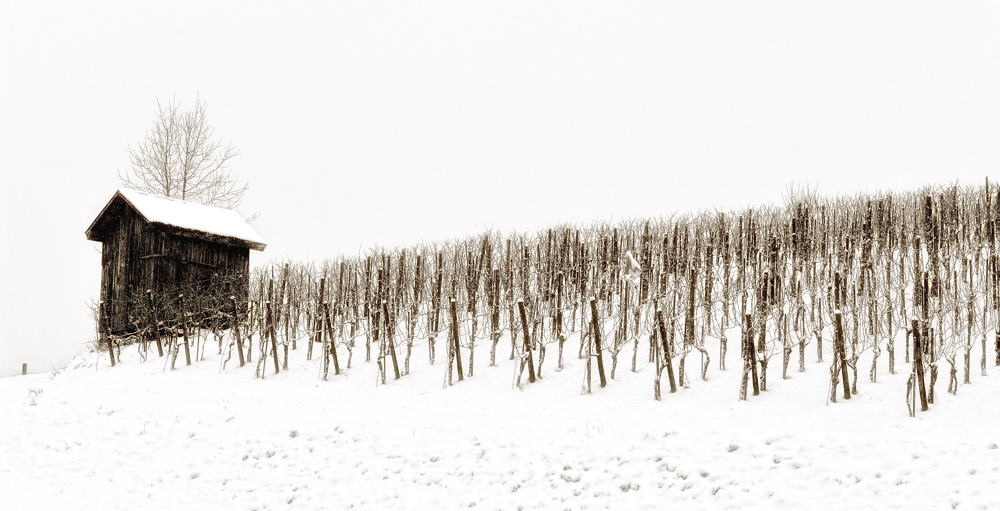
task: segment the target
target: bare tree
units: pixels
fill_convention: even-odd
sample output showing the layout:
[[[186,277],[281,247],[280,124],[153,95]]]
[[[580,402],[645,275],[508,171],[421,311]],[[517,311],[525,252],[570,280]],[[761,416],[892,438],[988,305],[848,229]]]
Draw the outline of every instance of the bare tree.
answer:
[[[132,168],[119,176],[124,186],[149,193],[199,202],[203,204],[233,209],[241,204],[243,193],[249,188],[246,184],[238,185],[228,166],[229,161],[241,153],[230,144],[224,145],[221,140],[213,140],[214,127],[207,120],[207,104],[196,98],[194,111],[180,112],[180,105],[174,98],[165,105],[158,103],[153,127],[136,147],[128,146]]]

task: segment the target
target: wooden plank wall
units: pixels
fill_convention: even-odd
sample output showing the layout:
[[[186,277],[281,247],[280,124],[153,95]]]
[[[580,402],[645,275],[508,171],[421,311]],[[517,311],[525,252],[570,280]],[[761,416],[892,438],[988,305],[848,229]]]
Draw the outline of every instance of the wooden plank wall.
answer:
[[[115,217],[109,221],[106,238],[103,242],[102,299],[105,304],[105,325],[113,335],[125,333],[129,324],[129,303],[144,298],[148,288],[159,296],[176,293],[186,285],[196,285],[207,290],[214,272],[222,279],[237,273],[245,277],[241,294],[245,295],[249,286],[249,249],[202,240],[165,231],[147,223],[129,206],[123,205],[107,212]]]

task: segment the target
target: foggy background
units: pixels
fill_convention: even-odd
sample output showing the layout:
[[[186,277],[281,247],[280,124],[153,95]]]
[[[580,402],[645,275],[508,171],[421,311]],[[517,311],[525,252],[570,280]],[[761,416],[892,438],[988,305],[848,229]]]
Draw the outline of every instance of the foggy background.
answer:
[[[231,162],[233,173],[250,186],[240,210],[269,244],[265,252],[251,252],[251,266],[274,260],[313,261],[358,253],[371,246],[396,247],[496,231],[534,231],[558,224],[647,217],[778,203],[792,183],[830,195],[885,189],[908,190],[927,184],[978,184],[1000,176],[1000,8],[996,3],[856,2],[819,3],[495,2],[382,3],[305,2],[279,6],[255,2],[175,2],[141,6],[126,2],[0,2],[0,360],[0,376],[19,373],[23,361],[32,373],[63,365],[95,335],[86,302],[100,296],[100,244],[85,240],[85,230],[119,187],[118,172],[129,168],[127,145],[136,146],[153,124],[156,102],[176,98],[184,112],[204,100],[216,135],[243,152]]]

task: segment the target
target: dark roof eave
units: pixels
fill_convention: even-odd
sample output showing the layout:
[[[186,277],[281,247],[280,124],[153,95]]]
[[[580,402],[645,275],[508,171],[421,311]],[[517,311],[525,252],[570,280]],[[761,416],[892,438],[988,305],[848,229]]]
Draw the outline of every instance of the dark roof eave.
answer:
[[[265,249],[266,244],[254,242],[238,238],[218,235],[202,231],[187,229],[167,224],[152,222],[150,225],[179,235],[233,246],[244,247],[261,252]]]

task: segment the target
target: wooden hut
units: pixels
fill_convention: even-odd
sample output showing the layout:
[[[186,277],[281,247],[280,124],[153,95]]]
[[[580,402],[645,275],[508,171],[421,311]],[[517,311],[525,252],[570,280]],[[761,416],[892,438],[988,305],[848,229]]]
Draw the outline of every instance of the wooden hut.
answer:
[[[135,331],[138,320],[136,310],[156,299],[174,299],[186,290],[191,296],[207,290],[213,283],[226,282],[229,287],[228,292],[240,295],[241,301],[245,301],[249,280],[249,250],[263,251],[266,246],[264,240],[234,211],[175,199],[151,195],[128,189],[118,190],[86,231],[87,239],[102,243],[102,279],[101,298],[104,316],[100,319],[105,334],[120,335]]]

